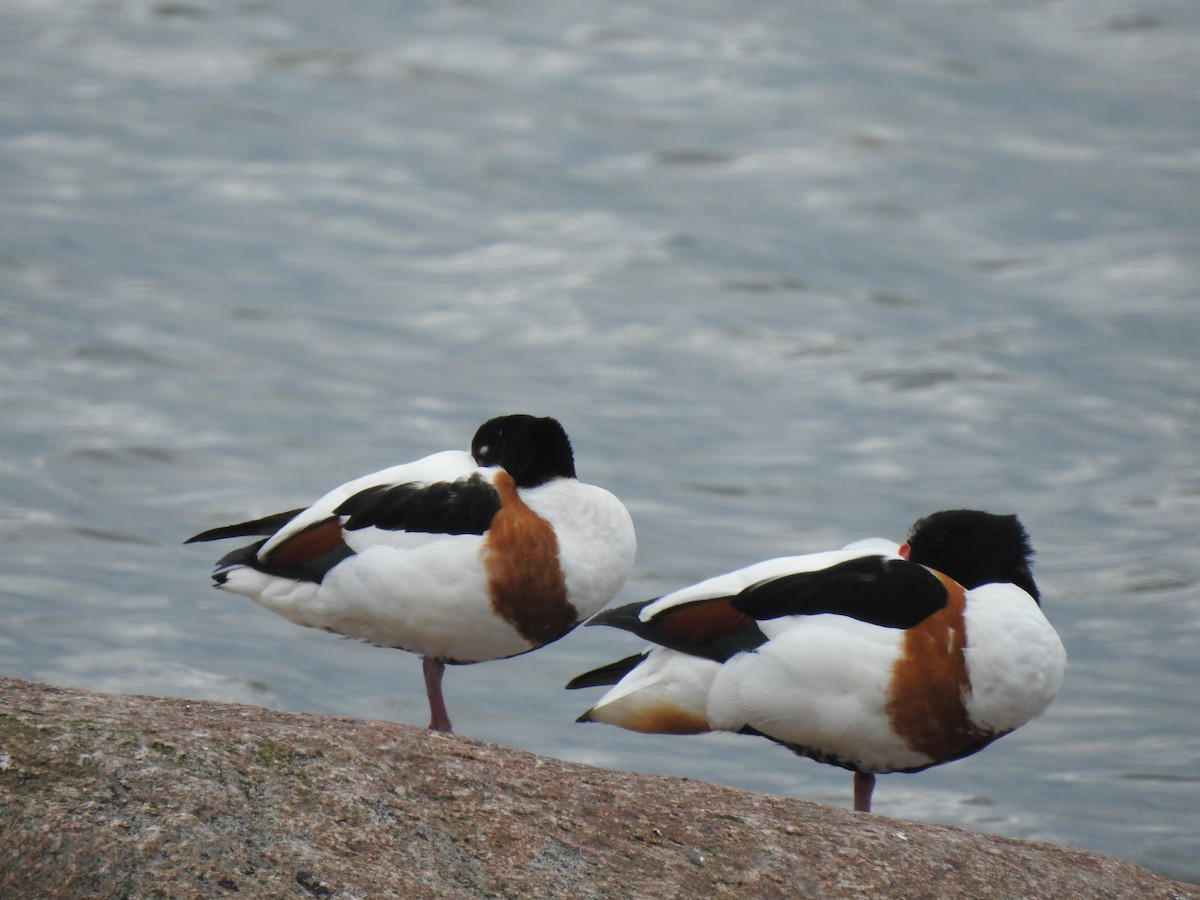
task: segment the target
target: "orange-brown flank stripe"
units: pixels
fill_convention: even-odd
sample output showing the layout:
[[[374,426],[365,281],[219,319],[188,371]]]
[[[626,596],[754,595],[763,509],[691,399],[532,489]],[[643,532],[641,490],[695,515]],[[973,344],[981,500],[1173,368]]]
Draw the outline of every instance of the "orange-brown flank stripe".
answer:
[[[302,565],[338,548],[344,542],[340,519],[332,518],[312,525],[286,540],[270,553],[270,563],[279,566]]]
[[[934,571],[947,591],[947,604],[943,609],[906,631],[901,656],[893,666],[891,694],[886,712],[893,731],[902,737],[911,749],[926,755],[934,762],[949,760],[970,752],[997,736],[976,728],[969,719],[965,704],[972,691],[965,661],[966,631],[963,617],[965,601],[963,588],[951,579]]]
[[[718,600],[702,601],[670,610],[654,619],[654,630],[665,636],[701,645],[705,645],[756,626],[755,620],[734,608],[729,599],[722,598]]]
[[[485,563],[488,574],[488,587],[493,609],[536,647],[554,640],[575,626],[579,614],[567,600],[565,583],[558,557],[557,539],[549,523],[530,509],[518,495],[512,476],[500,471],[492,481],[499,494],[501,505],[488,530]]]

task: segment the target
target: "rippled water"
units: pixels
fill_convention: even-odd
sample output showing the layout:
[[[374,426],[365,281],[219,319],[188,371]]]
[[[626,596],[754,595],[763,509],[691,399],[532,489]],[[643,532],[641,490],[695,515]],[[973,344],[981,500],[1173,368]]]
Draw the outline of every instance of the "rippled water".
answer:
[[[961,504],[1019,513],[1034,536],[1046,608],[1072,655],[1065,691],[1045,717],[975,757],[935,771],[880,779],[878,811],[1111,852],[1176,877],[1200,882],[1200,652],[1200,364],[1200,55],[1200,6],[1179,2],[654,3],[359,3],[79,2],[16,0],[0,9],[0,527],[3,670],[24,677],[103,690],[215,698],[424,724],[425,708],[416,658],[303,630],[206,586],[213,549],[179,546],[185,536],[212,525],[299,505],[348,477],[466,441],[482,418],[521,409],[560,416],[574,438],[581,475],[625,498],[640,530],[639,565],[619,600],[640,599],[757,559],[902,532],[918,514]],[[625,635],[587,628],[532,656],[448,673],[448,701],[459,732],[603,766],[678,774],[847,806],[850,776],[749,738],[652,738],[571,721],[596,695],[559,690],[569,676],[637,648]]]

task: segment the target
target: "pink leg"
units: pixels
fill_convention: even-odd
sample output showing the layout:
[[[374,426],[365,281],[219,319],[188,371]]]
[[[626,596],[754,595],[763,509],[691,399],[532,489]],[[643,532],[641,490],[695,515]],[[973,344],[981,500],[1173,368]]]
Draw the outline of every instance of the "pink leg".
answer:
[[[428,701],[431,713],[431,719],[429,729],[447,733],[452,731],[451,723],[445,705],[441,685],[445,664],[442,660],[434,658],[424,657],[422,661]]]
[[[867,773],[854,772],[854,811],[870,813],[871,809],[871,800],[875,782],[875,775]]]

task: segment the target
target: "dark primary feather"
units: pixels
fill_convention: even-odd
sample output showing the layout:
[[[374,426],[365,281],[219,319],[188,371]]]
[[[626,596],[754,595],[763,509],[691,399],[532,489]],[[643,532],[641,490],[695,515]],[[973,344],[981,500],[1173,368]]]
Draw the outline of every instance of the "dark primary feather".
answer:
[[[268,536],[273,534],[302,512],[304,507],[290,511],[274,514],[250,521],[210,529],[187,539],[184,543],[204,542],[237,537],[256,536]]]
[[[646,659],[647,654],[639,653],[589,671],[577,676],[567,683],[566,689],[571,690],[596,686],[607,686],[614,685]]]
[[[647,626],[640,621],[640,612],[646,606],[656,601],[648,600],[628,604],[603,610],[587,622],[586,626],[606,625],[626,630],[643,637],[647,636],[644,630]]]
[[[495,514],[500,508],[500,500],[495,488],[477,473],[466,479],[428,484],[413,483],[374,486],[351,496],[336,508],[335,513],[346,518],[343,527],[350,531],[368,527],[401,531],[443,534],[482,534],[487,531]]]
[[[944,607],[947,599],[944,587],[926,568],[915,563],[878,556],[868,556],[846,561],[818,571],[793,573],[751,585],[731,600],[735,608],[756,620],[762,620],[794,615],[837,614],[884,627],[906,629],[914,626]]]

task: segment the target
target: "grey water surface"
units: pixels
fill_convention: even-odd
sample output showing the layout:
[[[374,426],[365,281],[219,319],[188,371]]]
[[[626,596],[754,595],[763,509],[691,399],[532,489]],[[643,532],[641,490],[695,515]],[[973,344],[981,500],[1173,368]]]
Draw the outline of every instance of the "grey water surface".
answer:
[[[425,702],[416,658],[299,628],[206,585],[217,547],[180,545],[202,528],[302,505],[346,478],[466,442],[483,418],[513,410],[558,415],[574,439],[580,476],[622,496],[639,527],[639,563],[618,601],[640,600],[757,559],[902,533],[918,515],[966,505],[1021,514],[1039,551],[1036,576],[1072,659],[1062,695],[1044,717],[972,758],[920,774],[882,777],[875,797],[879,813],[1110,852],[1182,880],[1200,881],[1200,6],[1190,0],[915,0],[911,2],[379,2],[164,0],[10,0],[0,11],[0,672],[99,690],[208,698],[425,724]],[[616,769],[669,773],[847,807],[851,777],[750,737],[655,738],[572,721],[598,694],[561,690],[572,674],[638,650],[638,641],[605,629],[582,629],[537,654],[447,673],[449,708],[460,733]]]

